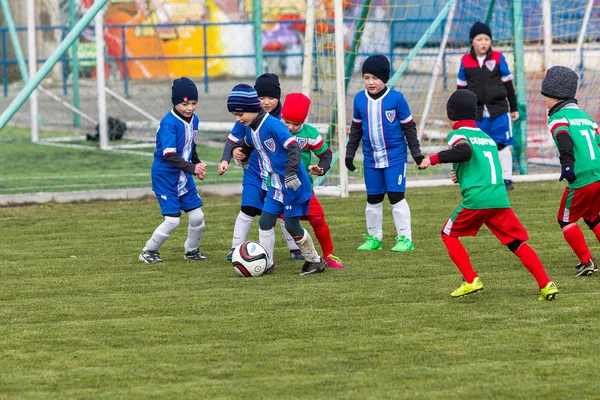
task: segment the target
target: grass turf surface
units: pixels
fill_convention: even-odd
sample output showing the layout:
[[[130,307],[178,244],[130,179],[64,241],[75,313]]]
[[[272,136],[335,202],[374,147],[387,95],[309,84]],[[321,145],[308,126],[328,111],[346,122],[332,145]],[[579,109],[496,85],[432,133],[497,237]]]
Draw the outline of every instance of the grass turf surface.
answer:
[[[239,197],[205,197],[206,230],[201,246],[210,260],[203,262],[183,261],[187,217],[160,251],[165,263],[145,266],[136,259],[139,251],[162,218],[155,200],[26,206],[0,209],[0,283],[0,398],[223,398],[392,399],[401,398],[596,398],[600,385],[596,378],[600,298],[598,277],[574,277],[575,257],[562,238],[555,216],[563,184],[553,183],[520,184],[509,196],[516,213],[530,233],[530,242],[562,292],[554,303],[537,301],[537,285],[518,259],[484,228],[478,237],[463,240],[486,288],[482,293],[458,300],[448,296],[462,282],[439,237],[441,226],[460,201],[457,187],[410,189],[406,196],[411,207],[416,251],[406,254],[392,253],[394,230],[389,203],[384,206],[384,251],[356,252],[364,230],[364,193],[347,199],[321,198],[338,253],[346,267],[314,276],[299,277],[301,264],[292,262],[277,227],[276,274],[252,279],[239,278],[224,259],[230,246],[233,223],[239,209]],[[594,253],[600,246],[586,226],[582,227]],[[251,239],[257,240],[257,224],[252,225]]]

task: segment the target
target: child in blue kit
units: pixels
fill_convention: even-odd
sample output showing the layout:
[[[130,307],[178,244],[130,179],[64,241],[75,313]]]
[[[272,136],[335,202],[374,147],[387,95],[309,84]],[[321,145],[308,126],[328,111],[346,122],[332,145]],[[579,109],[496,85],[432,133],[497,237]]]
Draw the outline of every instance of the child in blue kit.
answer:
[[[226,259],[230,262],[234,248],[245,240],[255,217],[261,215],[265,197],[268,189],[262,177],[263,172],[257,153],[253,152],[247,162],[243,163],[245,168],[242,185],[242,197],[240,211],[236,218],[231,248]],[[281,89],[277,75],[272,73],[265,73],[257,78],[254,88],[258,95],[262,109],[277,119],[281,119]],[[240,123],[236,122],[228,136],[218,170],[219,175],[224,174],[228,168],[232,155],[232,150],[244,137],[250,128]],[[281,223],[282,232],[290,251],[290,255],[293,260],[303,260],[302,254],[296,245],[293,239]]]
[[[240,146],[233,151],[233,157],[239,160],[245,158],[253,152],[257,154],[261,167],[263,183],[266,187],[269,181],[268,190],[259,221],[259,241],[267,251],[269,258],[269,273],[274,270],[273,254],[275,242],[274,225],[281,214],[285,216],[285,228],[291,234],[306,260],[302,268],[301,275],[324,272],[325,268],[322,260],[315,248],[311,236],[300,224],[300,217],[307,214],[312,193],[311,183],[306,171],[301,167],[301,150],[296,140],[282,122],[262,109],[256,92],[250,85],[240,84],[232,89],[227,101],[228,110],[235,116],[236,121],[250,128]]]
[[[193,176],[197,176],[200,180],[204,180],[206,164],[200,161],[197,154],[195,141],[197,136],[199,119],[194,113],[197,106],[198,94],[196,85],[189,78],[183,77],[173,81],[172,96],[173,109],[164,116],[156,133],[156,148],[152,170],[152,189],[158,200],[164,220],[156,229],[140,253],[139,260],[146,263],[159,263],[163,261],[160,257],[159,249],[180,223],[181,210],[185,211],[189,217],[188,236],[184,246],[184,259],[193,260],[203,260],[207,259],[199,249],[199,245],[205,226],[203,213],[201,209],[203,204],[196,187]]]
[[[392,212],[397,234],[395,244],[391,250],[401,252],[414,250],[412,237],[410,208],[405,198],[407,151],[408,149],[418,166],[423,159],[415,124],[406,100],[402,94],[386,85],[390,72],[390,63],[384,55],[374,55],[367,58],[362,67],[363,79],[366,90],[357,93],[354,99],[354,111],[346,153],[345,165],[351,172],[356,169],[353,163],[356,151],[361,140],[364,159],[364,176],[367,194],[366,218],[368,234],[362,236],[367,240],[357,249],[368,251],[381,249],[383,209],[383,200],[386,193],[392,206]]]

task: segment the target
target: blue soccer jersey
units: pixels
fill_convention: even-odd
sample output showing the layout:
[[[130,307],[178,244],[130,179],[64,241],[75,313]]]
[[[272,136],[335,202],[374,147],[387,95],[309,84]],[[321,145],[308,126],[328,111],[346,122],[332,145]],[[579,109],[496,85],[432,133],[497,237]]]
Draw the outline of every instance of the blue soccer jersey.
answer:
[[[364,158],[364,164],[373,168],[385,168],[402,164],[407,162],[407,146],[402,126],[404,124],[410,123],[413,119],[407,102],[401,93],[388,87],[386,91],[380,98],[374,100],[368,95],[366,90],[357,93],[354,100],[353,122],[362,125],[362,146]]]
[[[254,149],[253,153],[258,153],[260,168],[269,174],[265,179],[270,178],[270,186],[267,196],[285,205],[291,205],[300,204],[309,200],[312,196],[312,188],[310,180],[307,173],[304,168],[300,164],[297,174],[302,184],[296,191],[285,188],[285,169],[287,162],[288,153],[287,149],[290,144],[296,142],[296,138],[291,135],[287,127],[278,119],[267,114],[262,121],[256,130],[250,129],[249,133],[245,136],[245,142]],[[266,180],[262,183],[267,184]]]
[[[181,196],[191,191],[197,191],[195,182],[192,176],[176,168],[165,160],[165,155],[172,153],[176,153],[183,158],[187,163],[191,161],[193,147],[197,136],[199,120],[197,116],[193,115],[189,124],[178,116],[172,110],[162,118],[156,134],[156,150],[154,154],[154,161],[152,167],[152,189],[156,194]]]
[[[259,157],[256,152],[252,152],[249,158],[247,169],[244,170],[243,180],[242,185],[251,185],[259,187],[266,192],[268,188],[266,184],[266,179],[269,175],[267,171],[264,170],[259,162]],[[229,141],[236,144],[242,140],[246,135],[250,133],[251,128],[236,121],[228,137]]]

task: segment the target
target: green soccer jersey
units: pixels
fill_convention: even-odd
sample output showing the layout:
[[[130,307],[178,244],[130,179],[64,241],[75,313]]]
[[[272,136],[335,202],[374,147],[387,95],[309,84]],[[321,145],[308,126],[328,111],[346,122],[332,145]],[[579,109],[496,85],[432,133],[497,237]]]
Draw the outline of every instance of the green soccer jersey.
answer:
[[[469,209],[510,208],[504,182],[502,178],[502,171],[496,143],[486,134],[478,128],[470,127],[462,127],[450,132],[447,138],[448,144],[450,148],[466,142],[471,146],[472,154],[469,161],[452,164],[460,185],[461,193],[463,197],[462,206]]]
[[[311,164],[312,152],[318,157],[329,149],[329,145],[325,142],[316,128],[308,124],[303,124],[300,130],[292,135],[296,138],[301,150],[301,157],[302,163],[307,171],[308,173],[308,168]],[[313,179],[312,175],[308,174],[312,184]]]
[[[574,183],[568,185],[569,188],[579,188],[600,180],[600,162],[599,133],[597,124],[587,114],[580,110],[577,104],[571,103],[549,117],[548,122],[549,128],[555,143],[559,147],[556,139],[557,135],[566,133],[569,134],[573,142],[574,160],[574,170],[577,178]]]

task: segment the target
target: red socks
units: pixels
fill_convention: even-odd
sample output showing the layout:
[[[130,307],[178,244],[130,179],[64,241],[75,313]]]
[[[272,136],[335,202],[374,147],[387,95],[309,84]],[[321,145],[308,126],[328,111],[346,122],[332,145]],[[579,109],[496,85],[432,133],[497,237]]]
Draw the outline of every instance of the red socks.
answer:
[[[519,247],[514,253],[520,260],[527,269],[533,276],[536,280],[540,288],[545,287],[550,281],[544,269],[540,259],[532,248],[526,243],[522,243]]]
[[[592,257],[588,247],[583,233],[579,227],[576,223],[571,223],[563,228],[563,234],[565,239],[577,256],[582,263],[587,263]]]
[[[466,250],[459,240],[460,239],[443,234],[441,236],[450,257],[461,273],[467,283],[472,283],[473,281],[478,275],[472,267],[469,256]]]
[[[334,247],[331,238],[330,229],[325,220],[323,216],[310,217],[309,215],[308,220],[310,224],[313,228],[315,235],[321,247],[323,253],[323,257],[333,254],[333,249]]]

